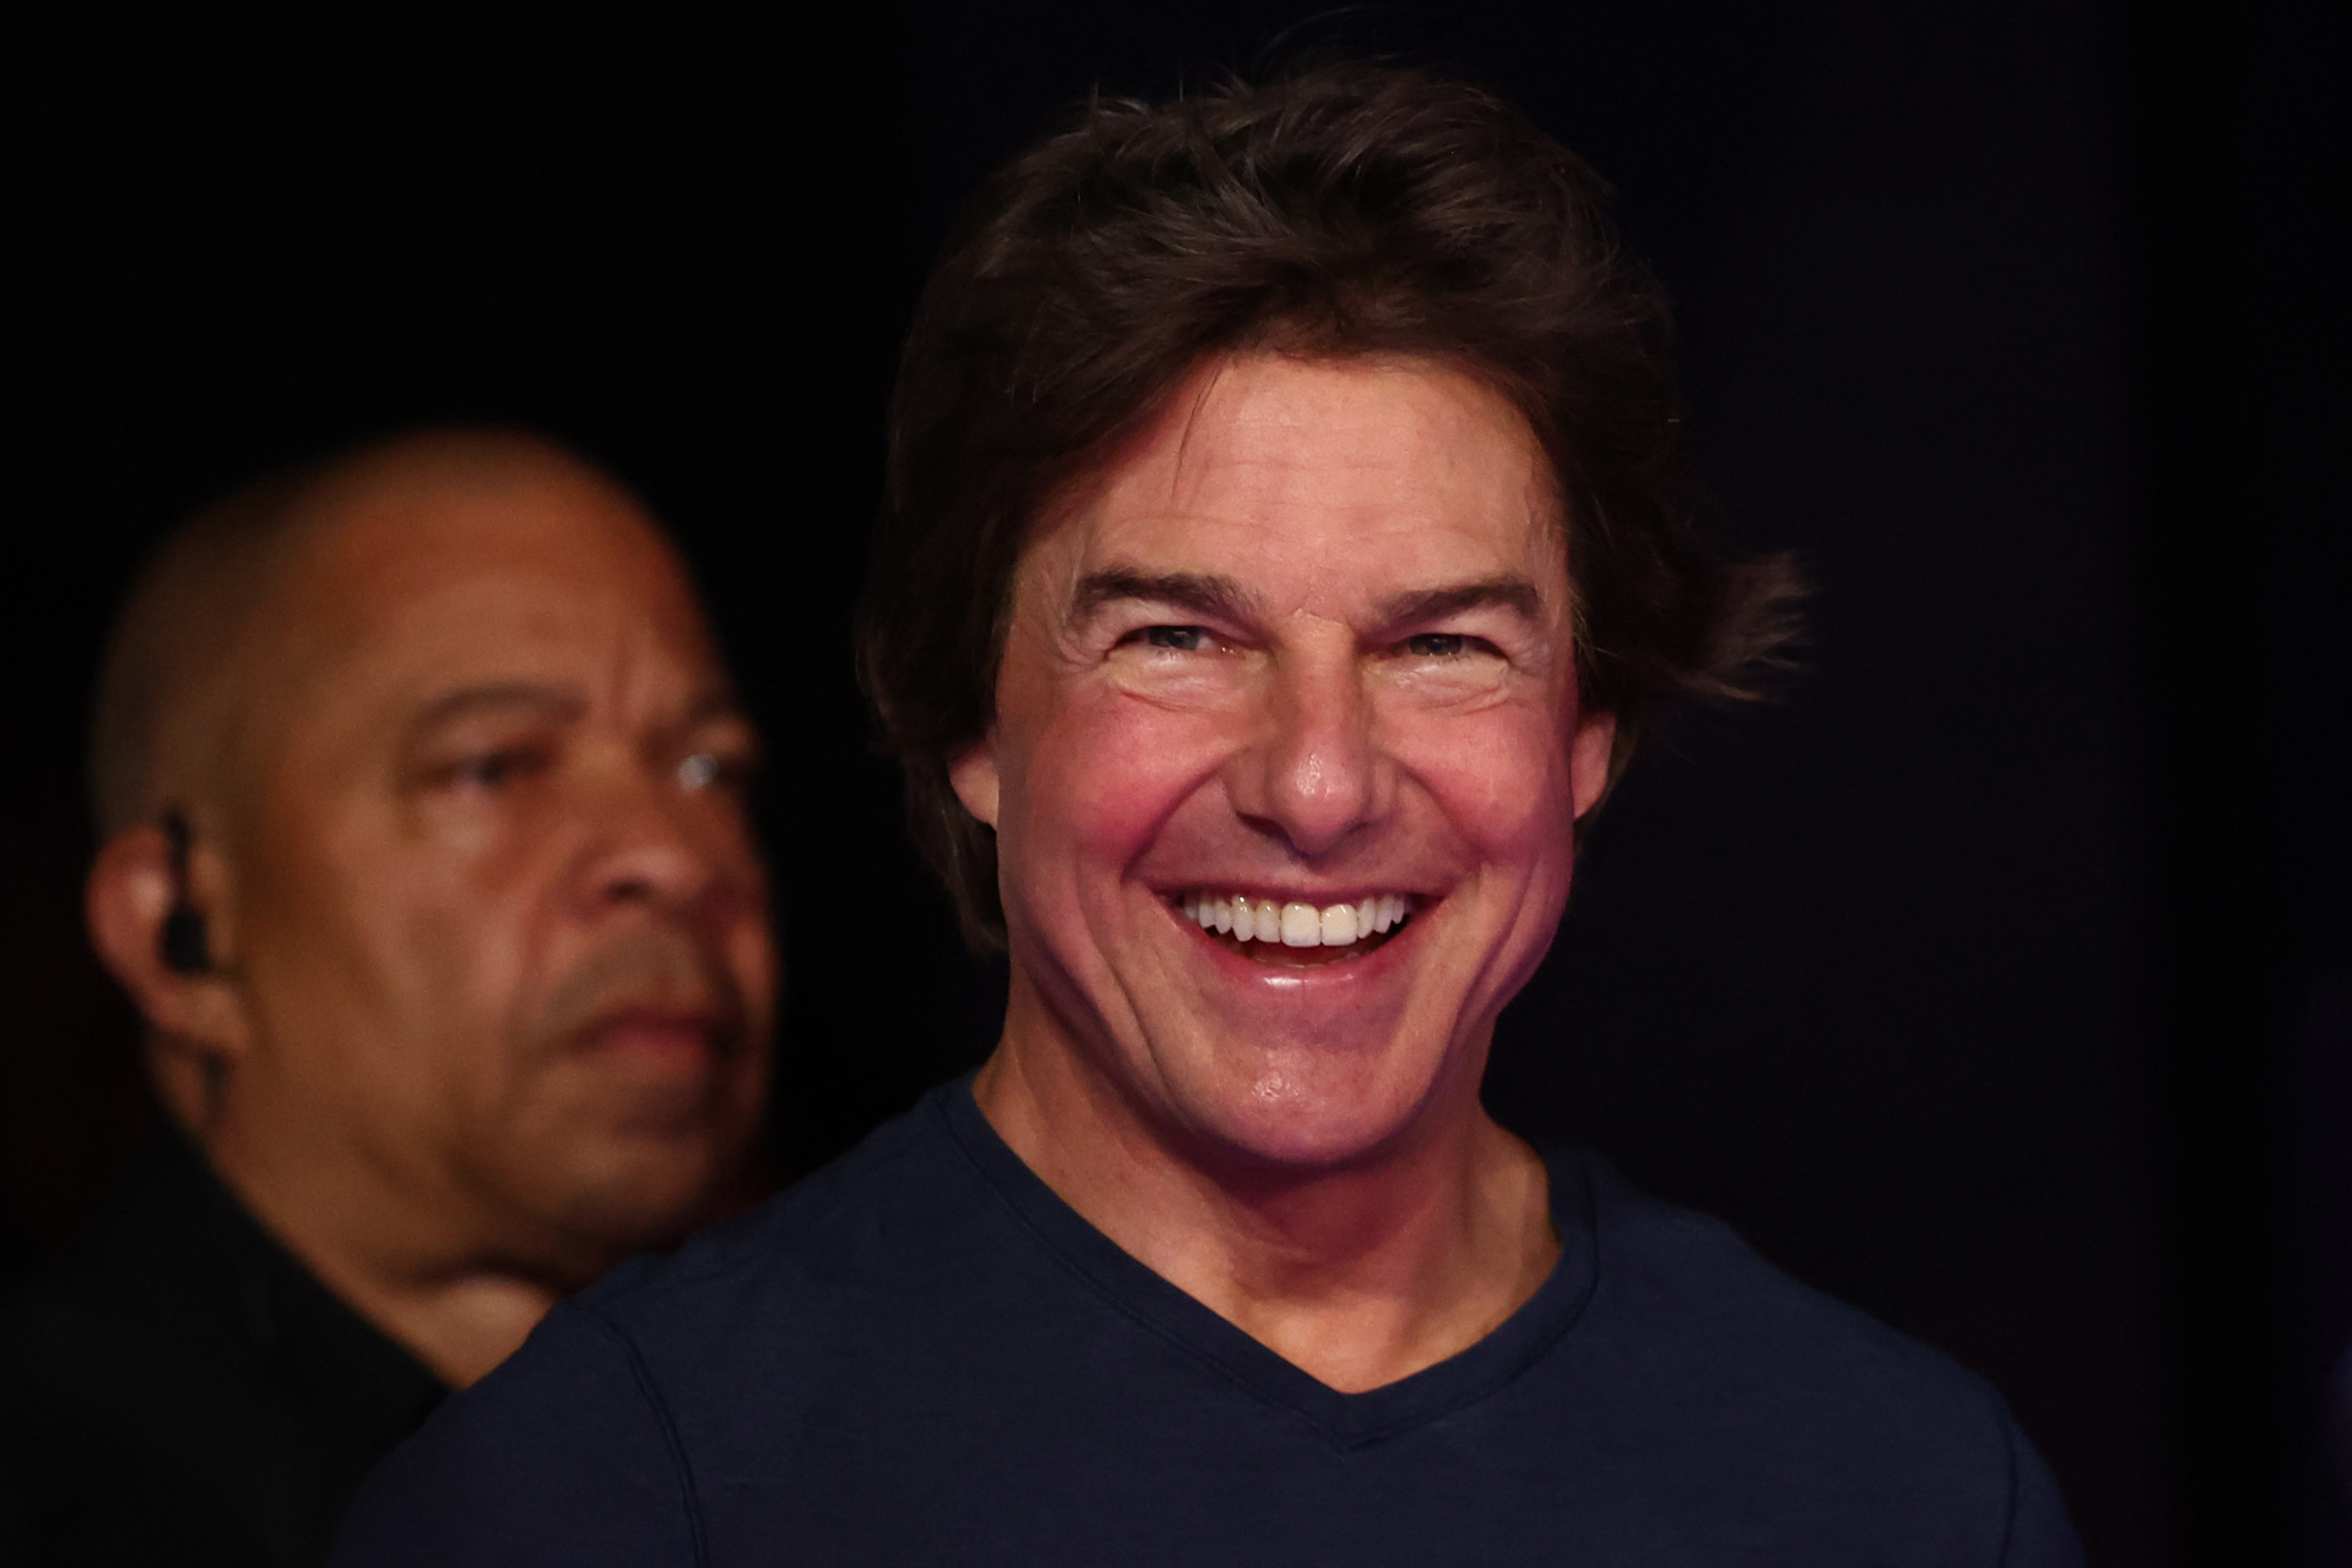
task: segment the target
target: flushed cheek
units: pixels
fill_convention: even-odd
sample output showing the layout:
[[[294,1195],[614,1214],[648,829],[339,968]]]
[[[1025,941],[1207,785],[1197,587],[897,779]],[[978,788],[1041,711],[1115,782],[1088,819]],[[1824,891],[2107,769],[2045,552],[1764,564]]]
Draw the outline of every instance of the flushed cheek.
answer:
[[[1399,762],[1421,782],[1457,833],[1478,848],[1483,862],[1497,868],[1521,868],[1532,875],[1570,852],[1572,831],[1567,748],[1546,716],[1506,710],[1477,725],[1412,737],[1398,748]]]
[[[1069,706],[1058,721],[1024,750],[1027,765],[1016,787],[1023,824],[1024,863],[1047,867],[1049,876],[1090,884],[1078,890],[1088,902],[1105,893],[1155,841],[1172,814],[1214,773],[1219,755],[1213,733],[1196,718],[1114,700]]]

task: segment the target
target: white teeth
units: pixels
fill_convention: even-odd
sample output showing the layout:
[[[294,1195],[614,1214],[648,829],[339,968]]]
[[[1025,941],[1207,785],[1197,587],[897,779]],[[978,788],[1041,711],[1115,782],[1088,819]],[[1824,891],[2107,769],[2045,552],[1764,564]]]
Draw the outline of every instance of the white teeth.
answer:
[[[1279,904],[1268,899],[1189,893],[1175,905],[1184,919],[1197,922],[1204,931],[1231,935],[1238,942],[1280,942],[1290,947],[1348,946],[1388,931],[1402,922],[1409,910],[1406,900],[1398,894],[1370,895],[1355,903],[1339,903],[1320,909],[1303,900]]]

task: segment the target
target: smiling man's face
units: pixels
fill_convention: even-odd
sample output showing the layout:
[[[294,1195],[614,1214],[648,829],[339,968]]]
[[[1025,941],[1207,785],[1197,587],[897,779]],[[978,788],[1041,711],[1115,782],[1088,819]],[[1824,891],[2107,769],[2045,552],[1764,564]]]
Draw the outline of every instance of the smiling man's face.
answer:
[[[1161,1131],[1255,1162],[1318,1166],[1360,1157],[1474,1100],[1496,1016],[1544,955],[1570,887],[1573,824],[1604,784],[1612,726],[1578,710],[1569,572],[1548,463],[1530,429],[1505,400],[1457,372],[1413,361],[1321,362],[1256,353],[1205,365],[1150,429],[1039,530],[1019,568],[992,732],[951,768],[960,797],[996,831],[1015,990],[1012,1032],[1033,1031]]]

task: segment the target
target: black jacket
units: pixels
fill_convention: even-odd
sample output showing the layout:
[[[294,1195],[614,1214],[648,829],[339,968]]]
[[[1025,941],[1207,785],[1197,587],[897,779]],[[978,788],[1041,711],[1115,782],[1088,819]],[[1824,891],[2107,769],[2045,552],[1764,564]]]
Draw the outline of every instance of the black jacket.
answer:
[[[294,1565],[321,1562],[344,1509],[368,1470],[421,1423],[446,1391],[420,1363],[332,1296],[255,1221],[185,1142],[173,1136],[150,1152],[78,1252],[0,1295],[0,1566],[31,1568],[72,1564]]]

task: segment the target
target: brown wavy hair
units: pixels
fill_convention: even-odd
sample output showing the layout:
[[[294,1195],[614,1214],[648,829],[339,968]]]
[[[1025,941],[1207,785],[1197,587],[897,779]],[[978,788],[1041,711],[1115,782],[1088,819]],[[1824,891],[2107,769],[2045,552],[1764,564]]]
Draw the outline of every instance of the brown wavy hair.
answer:
[[[1583,703],[1618,719],[1614,777],[1661,702],[1679,695],[1748,698],[1796,636],[1799,584],[1786,559],[1728,563],[1704,539],[1664,293],[1622,250],[1597,174],[1493,92],[1408,69],[1350,62],[1321,65],[1260,86],[1236,81],[1163,104],[1099,98],[983,184],[929,279],[909,332],[892,402],[885,493],[857,637],[858,668],[887,747],[905,765],[911,830],[957,900],[967,937],[983,951],[1003,942],[993,833],[967,814],[950,784],[947,763],[989,727],[1015,570],[1031,525],[1055,496],[1109,460],[1207,356],[1260,349],[1314,357],[1413,356],[1463,370],[1508,399],[1539,437],[1559,482],[1574,584],[1578,678]]]

